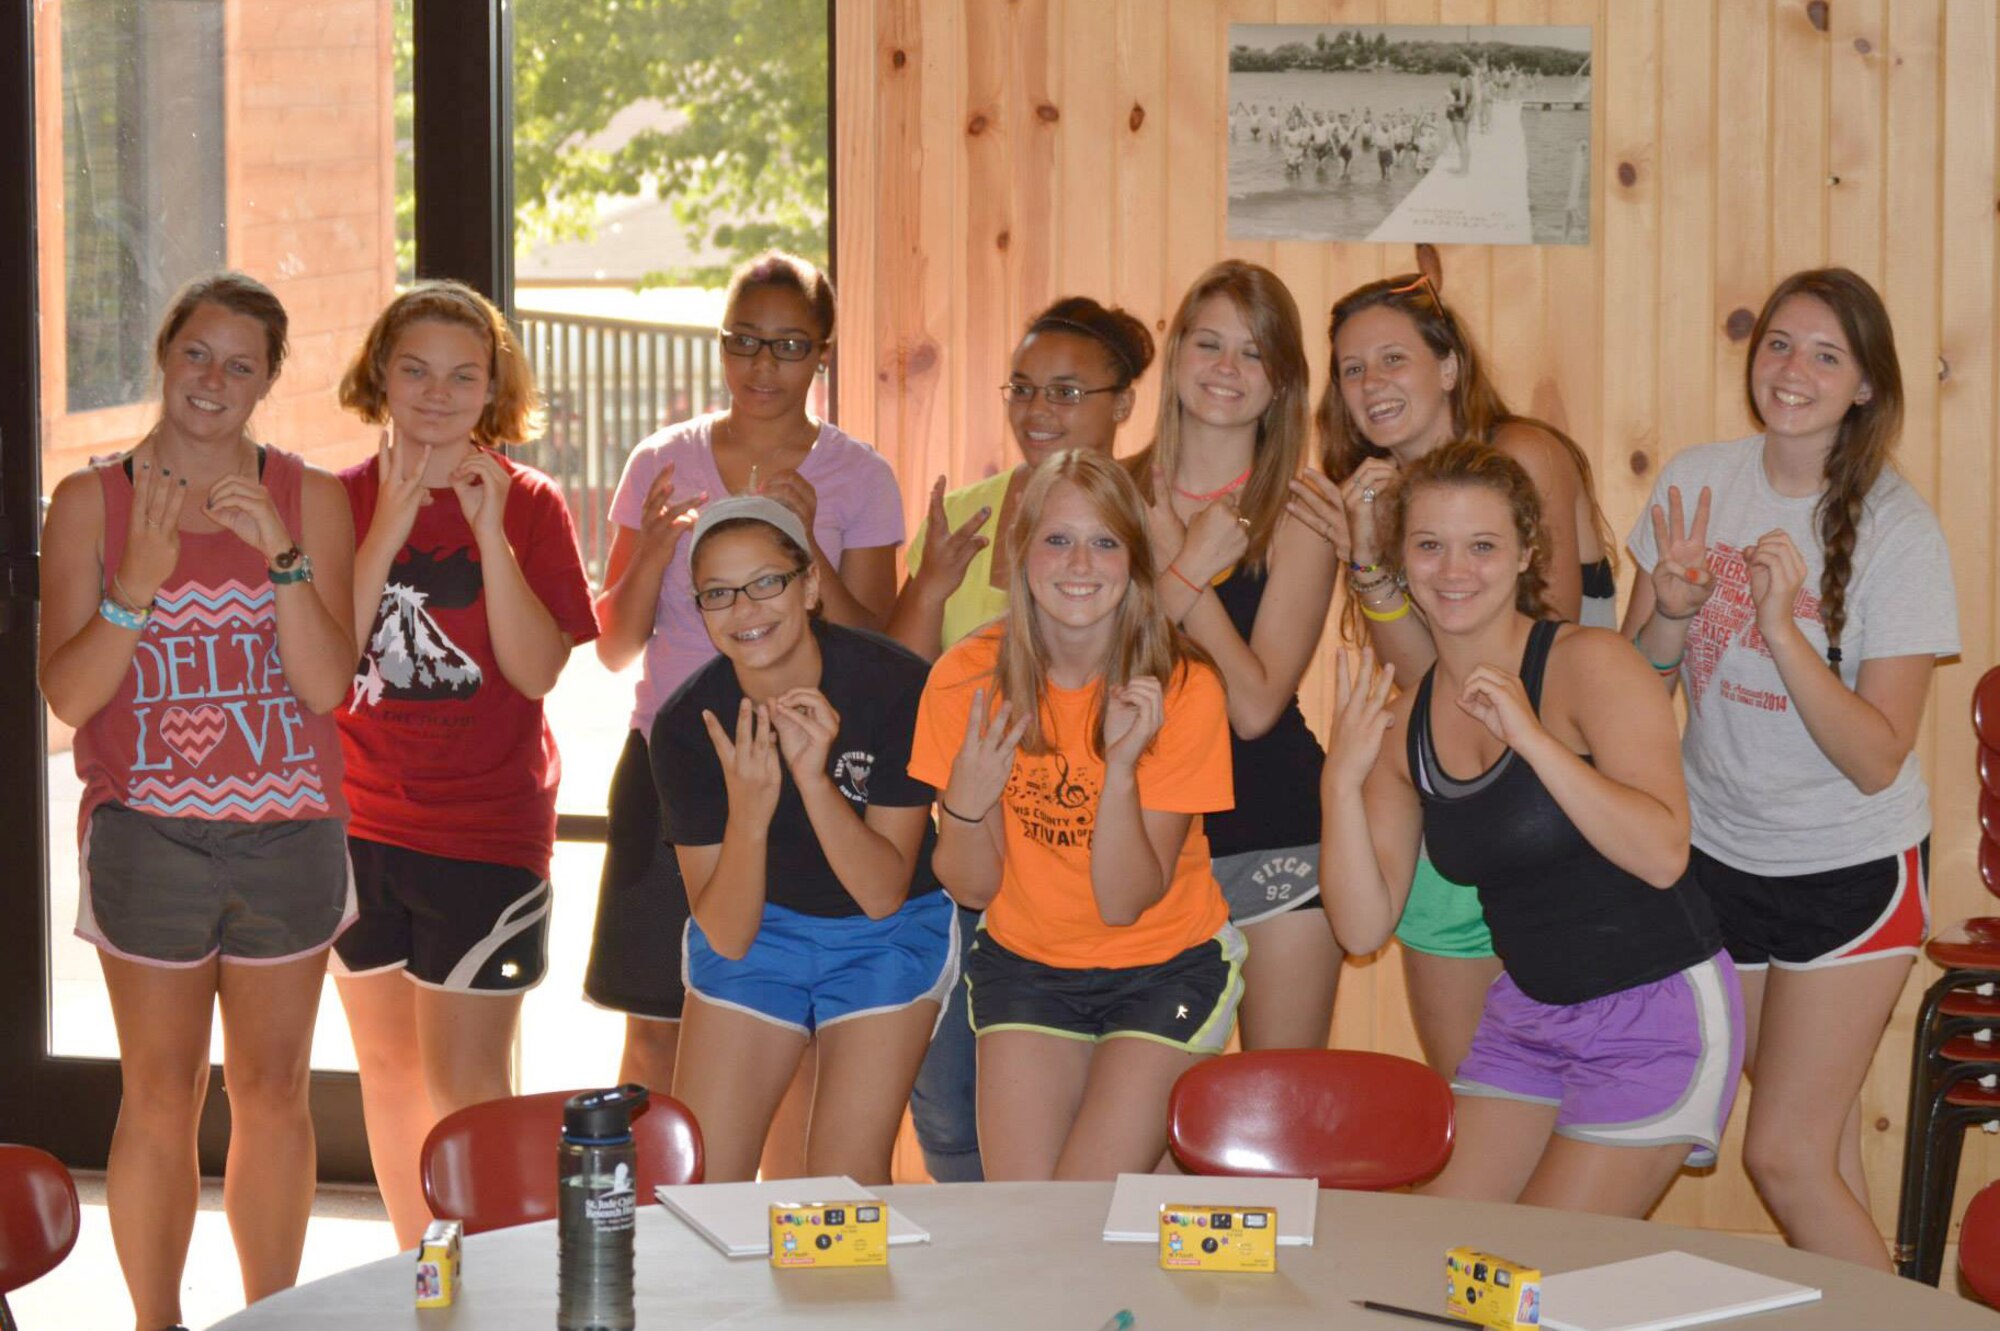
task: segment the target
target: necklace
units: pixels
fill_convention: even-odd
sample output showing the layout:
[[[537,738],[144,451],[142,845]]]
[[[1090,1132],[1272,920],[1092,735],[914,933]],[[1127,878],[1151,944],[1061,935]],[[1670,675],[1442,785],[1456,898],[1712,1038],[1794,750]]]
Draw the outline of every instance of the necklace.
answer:
[[[1230,494],[1243,487],[1251,476],[1252,468],[1247,466],[1241,474],[1221,487],[1207,492],[1194,491],[1183,488],[1176,484],[1173,488],[1177,494],[1187,499],[1201,503],[1208,503]]]

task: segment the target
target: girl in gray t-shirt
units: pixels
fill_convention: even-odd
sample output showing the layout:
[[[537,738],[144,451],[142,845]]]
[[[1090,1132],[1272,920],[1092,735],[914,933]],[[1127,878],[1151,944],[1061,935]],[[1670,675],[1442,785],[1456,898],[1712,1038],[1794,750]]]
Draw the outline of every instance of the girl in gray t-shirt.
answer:
[[[1640,567],[1624,626],[1664,679],[1687,687],[1689,720],[1684,739],[1696,880],[1712,900],[1743,984],[1748,1033],[1746,1064],[1755,1084],[1744,1152],[1746,1167],[1792,1245],[1889,1270],[1886,1251],[1870,1217],[1860,1160],[1858,1092],[1927,927],[1928,796],[1913,749],[1935,659],[1959,651],[1953,584],[1942,532],[1927,503],[1887,465],[1902,421],[1902,387],[1889,319],[1874,289],[1847,269],[1802,271],[1781,283],[1766,303],[1753,332],[1745,386],[1761,436],[1689,449],[1670,461],[1629,544]]]

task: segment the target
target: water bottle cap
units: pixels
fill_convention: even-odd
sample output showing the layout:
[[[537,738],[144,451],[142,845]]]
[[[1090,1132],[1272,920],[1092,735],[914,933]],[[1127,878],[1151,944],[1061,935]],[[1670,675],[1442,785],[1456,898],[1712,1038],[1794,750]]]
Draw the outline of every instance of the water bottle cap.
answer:
[[[565,1104],[563,1134],[569,1138],[603,1141],[630,1139],[632,1115],[648,1101],[647,1087],[634,1083],[613,1088],[581,1093],[570,1098]]]

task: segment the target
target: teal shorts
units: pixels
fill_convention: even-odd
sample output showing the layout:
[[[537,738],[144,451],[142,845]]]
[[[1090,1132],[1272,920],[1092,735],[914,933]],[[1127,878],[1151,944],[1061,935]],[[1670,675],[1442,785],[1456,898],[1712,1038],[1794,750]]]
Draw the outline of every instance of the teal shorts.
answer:
[[[1441,957],[1473,959],[1494,957],[1494,950],[1476,888],[1451,882],[1438,872],[1427,857],[1420,857],[1416,863],[1411,889],[1396,934],[1405,947]]]

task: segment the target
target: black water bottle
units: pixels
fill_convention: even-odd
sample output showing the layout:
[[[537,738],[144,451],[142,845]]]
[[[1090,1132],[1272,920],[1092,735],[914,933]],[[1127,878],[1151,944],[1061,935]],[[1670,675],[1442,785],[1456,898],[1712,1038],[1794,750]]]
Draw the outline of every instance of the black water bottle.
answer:
[[[636,1202],[636,1155],[631,1127],[631,1115],[647,1102],[646,1087],[630,1084],[616,1088],[579,1094],[566,1102],[558,1159],[559,1296],[557,1326],[561,1331],[631,1331],[635,1326],[633,1237]]]

